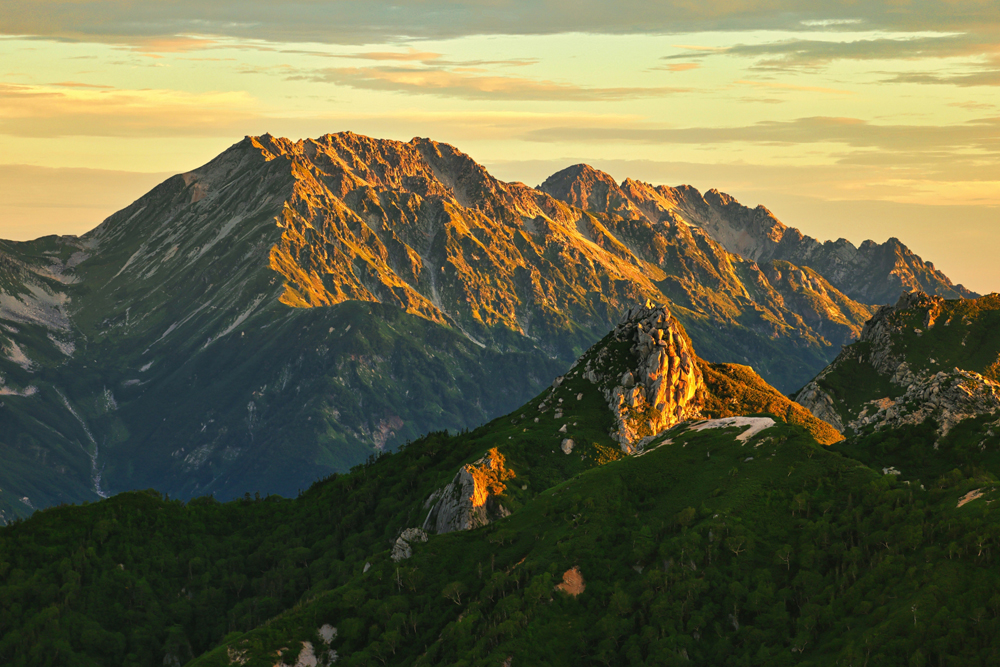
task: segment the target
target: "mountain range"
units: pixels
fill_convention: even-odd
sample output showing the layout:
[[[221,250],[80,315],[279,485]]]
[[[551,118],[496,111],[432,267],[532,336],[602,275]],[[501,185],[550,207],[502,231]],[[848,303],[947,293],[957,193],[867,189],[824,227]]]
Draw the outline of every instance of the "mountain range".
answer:
[[[945,298],[975,297],[892,239],[884,244],[817,241],[781,224],[765,208],[748,209],[723,193],[623,182],[581,164],[556,173],[537,188],[499,181],[457,148],[422,138],[400,143],[344,133],[296,142],[267,135],[244,139],[198,170],[172,177],[82,237],[63,236],[0,244],[0,458],[0,521],[57,503],[93,500],[121,490],[153,487],[180,499],[212,494],[224,500],[255,492],[294,496],[316,479],[345,470],[431,431],[468,429],[514,409],[550,383],[637,303],[667,304],[702,357],[714,363],[748,365],[785,394],[801,389],[859,335],[879,306],[914,288]]]

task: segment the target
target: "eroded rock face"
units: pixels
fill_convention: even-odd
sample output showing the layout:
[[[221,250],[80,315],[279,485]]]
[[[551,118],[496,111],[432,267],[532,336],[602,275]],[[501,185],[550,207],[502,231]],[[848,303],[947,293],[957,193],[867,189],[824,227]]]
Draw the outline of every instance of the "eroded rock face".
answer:
[[[616,419],[617,429],[612,435],[620,444],[623,450],[630,453],[648,439],[680,422],[697,417],[703,404],[700,394],[704,389],[704,383],[694,350],[682,326],[666,307],[657,307],[647,303],[629,310],[615,331],[616,340],[633,342],[630,350],[636,363],[632,370],[624,372],[615,386],[604,389],[605,397]]]
[[[482,458],[461,468],[450,483],[432,494],[424,504],[430,509],[423,525],[423,530],[440,534],[461,530],[469,530],[486,525],[511,513],[500,504],[498,496],[506,489],[506,481],[515,477],[514,472],[506,468],[505,457],[494,447]]]
[[[555,198],[592,212],[632,220],[643,218],[652,223],[674,222],[702,229],[730,252],[763,266],[774,260],[814,269],[838,290],[851,298],[867,304],[891,303],[904,291],[921,290],[949,298],[976,296],[962,285],[954,285],[949,278],[916,255],[897,239],[891,238],[882,244],[866,241],[857,246],[844,239],[822,242],[782,223],[764,206],[748,208],[726,193],[713,189],[703,194],[691,186],[667,187],[626,179],[619,186],[611,176],[585,165],[575,165],[552,175],[539,188]],[[813,307],[804,299],[803,311],[790,307],[806,317]],[[842,318],[831,312],[833,323]],[[853,327],[849,313],[848,318],[847,327]]]
[[[848,426],[855,431],[873,423],[876,429],[921,423],[930,416],[938,423],[938,433],[944,437],[960,421],[984,414],[993,414],[1000,410],[1000,385],[977,373],[956,368],[950,372],[939,372],[932,376],[913,380],[906,388],[906,393],[894,399],[885,398],[869,402]]]
[[[814,380],[805,386],[795,397],[796,402],[810,410],[814,416],[826,422],[842,433],[844,429],[843,421],[837,411],[835,401],[832,396],[820,387],[818,382]]]
[[[408,528],[401,533],[394,544],[391,555],[391,559],[396,562],[410,558],[413,554],[411,544],[415,542],[426,542],[428,538],[426,533],[422,530],[417,528]]]

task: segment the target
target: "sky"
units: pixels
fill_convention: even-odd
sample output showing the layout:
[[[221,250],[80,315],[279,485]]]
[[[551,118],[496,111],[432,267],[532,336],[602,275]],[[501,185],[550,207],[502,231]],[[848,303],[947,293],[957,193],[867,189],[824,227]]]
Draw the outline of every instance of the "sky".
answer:
[[[406,141],[418,135],[455,145],[500,178],[536,185],[560,168],[583,162],[623,178],[725,191],[749,206],[765,205],[782,221],[820,239],[885,240],[893,235],[955,280],[980,293],[1000,291],[1000,4],[993,0],[615,0],[409,0],[402,4],[383,0],[60,0],[0,0],[0,238],[23,240],[49,234],[82,234],[171,175],[196,168],[247,135],[269,133],[297,139],[344,131]]]

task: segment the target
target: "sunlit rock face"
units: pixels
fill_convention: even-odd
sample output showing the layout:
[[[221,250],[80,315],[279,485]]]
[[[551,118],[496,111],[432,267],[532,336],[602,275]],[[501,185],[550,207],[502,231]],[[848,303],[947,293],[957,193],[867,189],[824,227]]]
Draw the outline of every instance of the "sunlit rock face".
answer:
[[[556,174],[539,188],[499,181],[458,148],[428,139],[389,142],[345,132],[297,142],[268,135],[245,138],[202,167],[170,178],[81,237],[50,237],[22,243],[0,241],[0,432],[16,434],[0,444],[0,517],[23,516],[36,507],[87,500],[130,488],[157,488],[183,499],[212,493],[222,500],[254,492],[294,495],[319,477],[342,471],[431,430],[472,427],[523,404],[614,327],[630,305],[648,300],[668,305],[706,360],[750,365],[782,392],[796,390],[828,363],[870,315],[870,310],[801,266],[767,267],[755,238],[776,228],[761,212],[760,225],[740,226],[737,206],[687,188],[655,188],[633,181],[622,183],[584,165]],[[636,379],[654,403],[677,399]],[[740,233],[726,236],[723,222]]]
[[[615,386],[605,389],[605,396],[616,420],[617,430],[613,435],[625,451],[630,452],[645,439],[651,438],[680,422],[699,416],[703,402],[704,381],[691,342],[680,323],[665,307],[655,307],[647,303],[628,312],[614,333],[616,340],[632,342],[630,350],[636,362],[634,368],[624,372]]]
[[[841,293],[864,304],[893,304],[903,292],[918,290],[948,298],[969,298],[977,295],[961,285],[956,285],[944,274],[912,252],[895,237],[881,244],[865,240],[859,247],[844,239],[822,242],[782,223],[765,206],[747,207],[728,194],[712,189],[703,194],[691,186],[655,186],[628,178],[619,185],[609,175],[585,165],[576,165],[551,176],[539,187],[554,197],[586,210],[627,219],[642,218],[651,222],[677,221],[701,229],[728,251],[765,268],[773,262],[787,262],[799,267],[809,267],[820,274]]]
[[[506,488],[505,482],[515,477],[515,472],[507,468],[505,457],[494,447],[484,457],[459,469],[451,483],[433,493],[424,504],[429,510],[423,525],[422,530],[439,534],[477,528],[509,515],[509,511],[500,503],[499,497]]]

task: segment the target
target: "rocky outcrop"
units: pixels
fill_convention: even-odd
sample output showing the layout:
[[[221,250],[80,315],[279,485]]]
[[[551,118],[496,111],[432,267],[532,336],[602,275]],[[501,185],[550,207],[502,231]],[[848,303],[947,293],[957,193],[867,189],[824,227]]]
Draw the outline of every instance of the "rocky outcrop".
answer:
[[[904,293],[894,305],[881,307],[864,326],[858,343],[845,348],[834,362],[798,393],[796,400],[839,430],[857,432],[870,427],[876,430],[921,423],[930,418],[937,423],[939,435],[944,436],[960,421],[1000,410],[1000,385],[992,375],[993,365],[983,366],[981,360],[995,358],[1000,347],[990,323],[1000,304],[994,297],[952,302],[917,291]],[[972,334],[977,340],[974,349],[968,349],[967,342]],[[961,368],[958,363],[974,366],[978,368]],[[940,367],[949,360],[956,365]]]
[[[403,531],[394,543],[391,554],[391,558],[395,563],[412,557],[412,548],[411,544],[417,542],[426,542],[428,538],[426,533],[422,530],[417,528],[408,528]]]
[[[604,388],[605,398],[615,417],[617,429],[612,435],[625,452],[632,452],[645,441],[678,423],[699,416],[702,403],[699,393],[704,389],[704,383],[695,353],[684,329],[666,307],[657,307],[647,302],[645,306],[630,309],[614,332],[615,340],[632,342],[630,350],[635,363],[620,375],[618,382]]]
[[[856,418],[848,424],[849,428],[858,431],[871,424],[877,430],[911,424],[919,424],[932,417],[938,425],[938,434],[944,436],[958,423],[967,419],[1000,411],[1000,385],[977,373],[956,368],[950,372],[939,372],[932,376],[914,380],[907,386],[904,394],[894,399],[886,398],[869,401]]]
[[[473,463],[463,466],[456,474],[451,483],[433,493],[423,505],[430,510],[423,524],[423,530],[439,534],[462,530],[469,530],[483,526],[509,515],[509,511],[501,504],[499,497],[506,489],[505,482],[515,477],[514,472],[506,468],[505,457],[494,447],[485,456]]]
[[[832,396],[820,387],[819,383],[814,380],[806,385],[795,397],[795,401],[810,411],[815,416],[831,425],[841,433],[844,429],[844,425],[836,407],[836,402]]]

